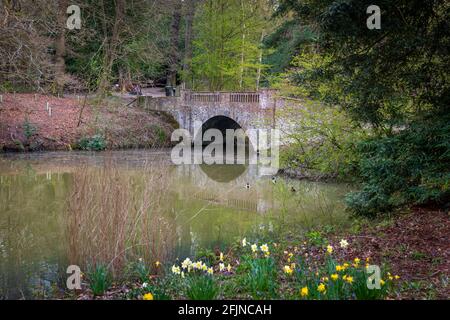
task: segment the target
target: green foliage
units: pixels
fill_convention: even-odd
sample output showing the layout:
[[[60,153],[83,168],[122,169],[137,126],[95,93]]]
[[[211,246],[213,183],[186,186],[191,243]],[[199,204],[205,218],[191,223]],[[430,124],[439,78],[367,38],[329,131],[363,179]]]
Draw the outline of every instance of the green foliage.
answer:
[[[78,146],[81,150],[94,151],[101,151],[106,149],[107,145],[105,139],[102,135],[95,135],[91,137],[85,137],[80,140],[78,144]]]
[[[162,128],[158,126],[154,126],[153,129],[156,135],[157,142],[159,145],[163,145],[167,140],[167,138],[168,138],[166,133]]]
[[[197,13],[194,26],[196,37],[194,44],[194,53],[192,61],[193,79],[193,87],[198,90],[242,90],[255,89],[259,72],[266,67],[260,60],[262,52],[261,41],[265,29],[269,23],[270,9],[263,1],[209,0],[201,4]]]
[[[107,267],[103,265],[99,264],[93,267],[89,267],[87,275],[90,288],[95,296],[100,296],[104,294],[110,287],[112,282],[112,278],[110,273]]]
[[[359,161],[358,154],[355,153],[356,143],[368,135],[367,130],[360,127],[347,116],[343,111],[336,107],[327,107],[316,103],[304,101],[302,108],[285,109],[282,115],[293,129],[288,135],[290,144],[281,150],[281,162],[284,167],[305,169],[344,178],[356,173],[356,163]]]
[[[189,275],[186,279],[186,284],[185,295],[191,300],[214,300],[218,297],[219,291],[219,287],[215,280],[212,276],[208,275],[200,275],[197,274],[193,275]]]
[[[322,245],[326,244],[326,239],[322,236],[321,232],[317,231],[311,231],[306,234],[307,239],[308,239],[311,244],[319,247],[320,246],[324,246]]]
[[[302,164],[315,168],[346,173],[347,169],[357,169],[363,181],[363,189],[359,192],[349,195],[347,201],[351,209],[358,214],[374,215],[410,204],[446,204],[449,196],[448,145],[448,107],[450,101],[450,84],[448,72],[450,65],[448,57],[450,20],[448,4],[443,0],[430,1],[382,0],[376,4],[382,9],[382,26],[380,30],[368,30],[366,9],[371,3],[364,0],[341,1],[317,0],[302,2],[282,0],[279,9],[281,14],[290,14],[297,22],[313,27],[320,36],[298,49],[299,54],[293,60],[292,68],[282,80],[287,80],[290,95],[318,101],[333,107],[340,106],[360,127],[372,129],[372,135],[354,134],[352,123],[347,122],[336,131],[340,135],[325,135],[326,139],[318,137],[319,147],[305,149],[305,139],[294,142],[294,147],[286,154],[287,163]],[[318,121],[312,128],[322,128],[321,116],[315,115]],[[332,140],[336,136],[345,138],[336,146]],[[336,162],[328,163],[328,155]],[[312,151],[311,156],[306,158],[308,151]]]
[[[33,124],[30,122],[28,118],[26,118],[22,126],[26,139],[29,140],[32,136],[36,134],[37,131],[37,127]]]
[[[216,255],[213,250],[207,249],[199,249],[196,254],[196,258],[194,259],[199,260],[207,262],[206,263],[211,265],[212,264],[216,261]]]
[[[450,201],[450,117],[444,117],[439,121],[414,123],[409,127],[387,137],[374,138],[360,144],[360,150],[362,157],[360,163],[361,173],[365,182],[361,191],[351,194],[347,198],[348,205],[356,214],[374,215],[388,211],[406,204],[432,204],[444,205]]]
[[[254,299],[272,298],[275,296],[277,284],[276,279],[276,267],[274,259],[270,257],[266,258],[256,258],[254,259],[250,258],[243,261],[248,267],[248,273],[245,280],[248,289],[251,293]]]
[[[148,265],[142,260],[137,261],[139,262],[133,263],[131,267],[135,276],[143,283],[147,282],[149,279],[150,271],[150,267],[149,269]]]

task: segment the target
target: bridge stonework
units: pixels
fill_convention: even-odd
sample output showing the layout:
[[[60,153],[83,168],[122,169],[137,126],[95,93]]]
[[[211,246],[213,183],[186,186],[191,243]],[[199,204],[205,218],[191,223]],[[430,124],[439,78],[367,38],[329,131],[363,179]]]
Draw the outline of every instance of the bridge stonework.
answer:
[[[179,97],[153,97],[143,96],[138,99],[138,105],[143,108],[150,111],[155,111],[166,112],[172,115],[178,123],[180,127],[189,131],[192,137],[196,136],[202,128],[201,125],[205,123],[210,119],[219,116],[227,117],[233,120],[245,131],[252,129],[267,129],[276,128],[280,125],[277,116],[277,111],[284,107],[286,103],[284,99],[277,98],[277,90],[264,89],[257,92],[195,92],[182,90]],[[253,146],[257,146],[256,137],[248,136]]]

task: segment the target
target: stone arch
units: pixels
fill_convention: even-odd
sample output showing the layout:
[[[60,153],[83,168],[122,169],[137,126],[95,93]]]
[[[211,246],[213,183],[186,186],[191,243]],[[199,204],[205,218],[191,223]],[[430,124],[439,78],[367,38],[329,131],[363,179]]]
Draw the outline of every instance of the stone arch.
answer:
[[[246,123],[242,124],[235,120],[232,116],[221,114],[217,114],[208,116],[206,120],[202,121],[202,125],[194,130],[194,136],[196,139],[201,132],[202,136],[206,130],[211,129],[217,129],[221,131],[224,137],[227,129],[235,129],[233,130],[242,129],[246,133],[246,137],[248,141],[248,146],[255,150],[257,145],[257,141],[255,141],[255,137],[247,132],[247,128],[245,124]]]

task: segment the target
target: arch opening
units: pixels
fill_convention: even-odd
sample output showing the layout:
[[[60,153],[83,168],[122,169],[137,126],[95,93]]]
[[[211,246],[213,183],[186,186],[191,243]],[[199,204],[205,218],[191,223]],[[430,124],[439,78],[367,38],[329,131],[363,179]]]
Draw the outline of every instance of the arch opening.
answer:
[[[237,130],[242,129],[245,134],[245,129],[241,127],[241,125],[231,118],[224,116],[215,116],[203,123],[201,130],[202,138],[209,129],[215,129],[219,130],[222,134],[223,140],[224,151],[226,150],[227,136],[227,130]],[[238,144],[242,144],[243,141],[245,145],[246,154],[250,150],[252,146],[249,138],[246,134],[244,141],[235,136],[233,142],[234,140],[234,146],[236,150]],[[213,142],[207,141],[203,141],[204,148],[212,143],[216,143],[218,142],[212,141]]]
[[[241,125],[231,118],[224,116],[215,116],[204,122],[198,133],[202,137],[196,136],[197,141],[202,141],[203,149],[207,148],[209,146],[214,146],[214,149],[221,149],[224,157],[223,163],[228,163],[229,159],[234,159],[234,165],[229,164],[225,166],[227,173],[230,169],[229,166],[236,166],[234,172],[236,173],[233,178],[234,179],[241,175],[246,169],[247,165],[240,165],[236,163],[243,163],[247,164],[253,151],[251,143],[249,138],[246,134],[245,129],[241,127]],[[221,141],[216,141],[212,138],[213,141],[205,141],[202,139],[210,129],[217,129],[222,135]],[[242,130],[243,135],[235,134],[235,130]],[[231,139],[233,145],[230,147],[226,142]],[[227,139],[227,134],[232,134],[232,136]],[[208,172],[207,165],[204,169]],[[231,132],[227,132],[227,130],[234,130]]]

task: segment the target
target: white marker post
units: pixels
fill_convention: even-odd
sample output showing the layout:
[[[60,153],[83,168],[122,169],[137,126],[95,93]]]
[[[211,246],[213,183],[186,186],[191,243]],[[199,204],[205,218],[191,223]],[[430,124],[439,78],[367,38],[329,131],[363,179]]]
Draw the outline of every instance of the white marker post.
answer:
[[[0,95],[0,103],[3,103],[3,95]]]
[[[48,111],[49,117],[52,117],[52,108],[50,105]]]
[[[48,112],[49,108],[49,102],[47,102],[46,105],[46,109]]]

